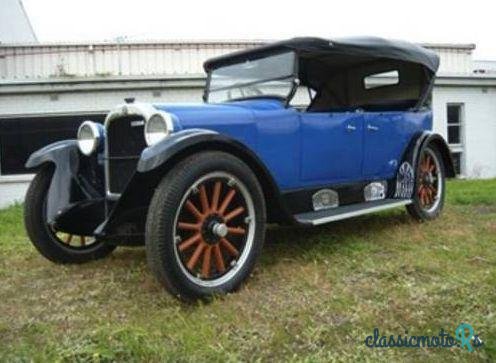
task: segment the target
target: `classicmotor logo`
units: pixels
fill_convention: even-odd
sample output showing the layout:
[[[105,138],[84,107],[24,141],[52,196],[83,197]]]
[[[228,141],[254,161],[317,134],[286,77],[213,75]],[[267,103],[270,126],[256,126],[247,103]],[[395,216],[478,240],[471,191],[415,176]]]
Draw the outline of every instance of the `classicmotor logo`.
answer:
[[[472,352],[476,348],[480,347],[484,344],[478,335],[475,333],[473,328],[470,324],[462,323],[456,328],[453,336],[448,332],[443,329],[441,329],[438,335],[428,336],[430,335],[409,335],[407,330],[404,335],[381,335],[378,327],[374,329],[373,334],[366,337],[364,342],[367,347],[372,348],[445,348],[458,347]]]

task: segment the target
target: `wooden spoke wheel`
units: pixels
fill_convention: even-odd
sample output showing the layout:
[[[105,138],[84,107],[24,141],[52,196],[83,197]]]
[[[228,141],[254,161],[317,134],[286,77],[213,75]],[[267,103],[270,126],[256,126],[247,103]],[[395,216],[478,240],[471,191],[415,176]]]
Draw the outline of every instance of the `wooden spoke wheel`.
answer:
[[[76,235],[64,232],[54,230],[53,228],[50,228],[53,235],[56,240],[61,243],[69,247],[74,248],[86,248],[91,246],[97,242],[96,238],[90,236]]]
[[[168,173],[164,177],[155,190],[148,212],[145,231],[147,261],[152,272],[160,283],[175,296],[188,301],[234,291],[249,277],[262,250],[265,233],[266,212],[264,195],[257,178],[248,166],[238,158],[228,153],[217,151],[205,151],[190,156],[179,163]]]
[[[426,211],[432,211],[436,209],[439,203],[443,186],[441,182],[441,170],[440,163],[436,154],[431,149],[426,148],[422,154],[419,162],[419,166],[417,178],[417,191],[419,203],[421,208]]]
[[[229,278],[236,269],[237,265],[243,263],[253,241],[254,217],[254,208],[253,201],[245,185],[233,175],[223,172],[215,172],[206,175],[194,183],[187,191],[178,209],[175,224],[174,237],[177,258],[186,275],[197,284],[207,286],[219,283]]]
[[[428,145],[421,151],[417,165],[416,174],[415,190],[411,203],[406,208],[409,214],[418,221],[425,221],[437,218],[440,214],[444,206],[445,186],[445,177],[443,161],[441,154],[433,145]]]

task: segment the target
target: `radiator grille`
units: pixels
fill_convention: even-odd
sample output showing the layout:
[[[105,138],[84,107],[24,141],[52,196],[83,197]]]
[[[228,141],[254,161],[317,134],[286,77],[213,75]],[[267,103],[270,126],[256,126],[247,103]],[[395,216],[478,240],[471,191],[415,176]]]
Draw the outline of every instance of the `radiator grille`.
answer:
[[[139,157],[142,151],[146,146],[144,135],[144,118],[136,116],[130,116],[117,119],[111,121],[106,131],[107,135],[107,142],[108,156],[107,160],[108,166],[108,179],[109,191],[112,193],[122,193],[135,171]]]

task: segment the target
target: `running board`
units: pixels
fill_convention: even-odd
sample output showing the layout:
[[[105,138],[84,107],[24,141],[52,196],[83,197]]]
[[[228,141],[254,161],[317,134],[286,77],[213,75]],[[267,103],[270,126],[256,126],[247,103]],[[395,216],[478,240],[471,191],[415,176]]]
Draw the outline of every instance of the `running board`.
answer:
[[[407,205],[412,203],[412,200],[408,199],[383,199],[383,200],[347,205],[331,209],[302,213],[294,215],[295,218],[299,223],[306,224],[318,225],[330,222],[354,217],[398,207]]]

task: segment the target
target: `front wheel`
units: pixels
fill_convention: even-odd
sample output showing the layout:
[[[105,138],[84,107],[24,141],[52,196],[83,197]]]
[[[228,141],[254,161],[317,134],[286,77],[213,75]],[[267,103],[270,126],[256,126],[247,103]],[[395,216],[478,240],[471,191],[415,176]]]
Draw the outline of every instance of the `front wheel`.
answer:
[[[98,240],[91,236],[79,236],[55,230],[46,223],[46,214],[47,196],[53,174],[53,166],[45,166],[35,176],[28,189],[25,200],[24,217],[25,225],[27,233],[32,243],[39,252],[46,258],[57,263],[82,263],[105,257],[113,251],[115,247]]]
[[[417,166],[415,188],[413,199],[413,203],[407,206],[407,210],[412,217],[419,221],[425,221],[434,219],[438,217],[442,211],[444,205],[445,191],[445,172],[442,158],[438,150],[434,147],[430,145],[422,150]]]
[[[205,152],[185,159],[166,175],[156,190],[149,209],[146,226],[146,244],[147,256],[150,268],[158,280],[174,295],[187,300],[207,297],[216,294],[223,294],[236,290],[249,275],[262,248],[264,239],[266,214],[263,193],[256,178],[247,165],[232,155],[220,152]]]

